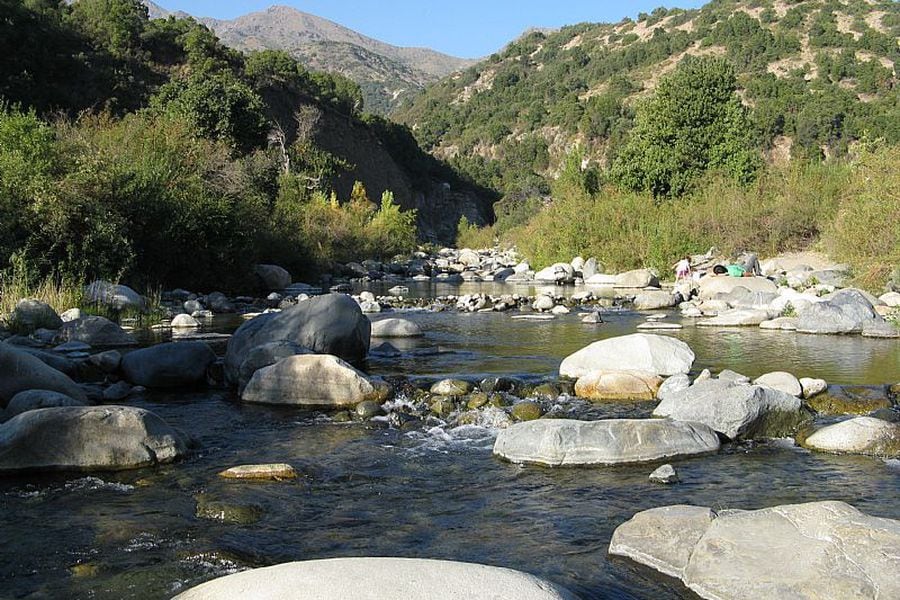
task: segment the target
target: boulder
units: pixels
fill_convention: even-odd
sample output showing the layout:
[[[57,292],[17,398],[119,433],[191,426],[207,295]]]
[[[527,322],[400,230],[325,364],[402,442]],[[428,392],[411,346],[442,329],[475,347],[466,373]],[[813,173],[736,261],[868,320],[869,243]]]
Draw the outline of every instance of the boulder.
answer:
[[[206,342],[196,341],[165,343],[131,352],[124,356],[121,363],[121,369],[126,379],[132,383],[150,388],[169,388],[193,386],[205,382],[207,369],[216,359],[215,354]]]
[[[87,403],[74,399],[64,394],[46,390],[28,390],[16,394],[9,402],[3,415],[3,420],[8,420],[19,414],[35,409],[69,406],[83,406]]]
[[[9,317],[9,323],[14,330],[24,333],[31,333],[40,328],[55,330],[60,328],[64,322],[50,305],[39,300],[29,298],[20,300]]]
[[[176,329],[187,328],[196,328],[200,327],[200,322],[189,314],[179,314],[174,317],[171,322],[171,327]]]
[[[615,529],[608,550],[609,554],[627,557],[641,564],[649,566],[666,575],[681,579],[690,560],[691,554],[715,518],[715,514],[710,508],[686,505],[675,505],[651,509],[637,513],[629,520]]]
[[[227,381],[233,385],[237,384],[240,366],[253,348],[271,342],[286,340],[307,348],[316,353],[334,355],[350,362],[361,362],[368,353],[371,335],[371,323],[362,313],[358,304],[349,296],[342,294],[328,294],[311,298],[279,313],[264,314],[244,323],[229,340],[225,358],[225,372]]]
[[[336,356],[307,354],[287,357],[270,366],[257,370],[252,377],[241,395],[243,401],[253,403],[321,407],[341,407],[354,406],[363,401],[376,399],[380,391],[363,374]]]
[[[499,432],[493,450],[494,454],[516,463],[533,463],[551,466],[574,465],[606,465],[653,461],[671,457],[717,452],[720,444],[718,436],[709,428],[701,424],[652,419],[632,420],[621,419],[593,421],[579,421],[559,419],[543,419],[514,425]]]
[[[676,393],[688,389],[691,384],[689,376],[687,374],[681,373],[666,378],[657,391],[657,397],[659,400],[663,400]]]
[[[661,377],[649,372],[632,370],[619,370],[615,371],[604,370],[592,372],[578,379],[575,386],[575,393],[577,397],[597,401],[647,401],[654,400],[663,381]]]
[[[866,325],[878,321],[882,321],[871,303],[863,293],[853,288],[848,288],[829,295],[827,300],[816,304],[812,304],[801,311],[798,316],[797,330],[802,333],[823,334],[836,334],[861,333]]]
[[[465,267],[470,268],[478,268],[481,264],[481,258],[478,253],[465,247],[464,249],[460,250],[457,261]]]
[[[824,427],[806,438],[803,444],[806,448],[819,451],[841,454],[859,454],[891,458],[900,458],[900,425],[875,418],[862,416]]]
[[[76,341],[84,342],[94,347],[129,346],[137,343],[134,337],[115,323],[103,317],[97,316],[84,316],[82,318],[64,323],[57,335],[57,341],[61,342]]]
[[[71,407],[43,408],[22,413],[0,426],[0,474],[52,470],[87,471],[133,469],[170,462],[186,454],[188,450],[188,441],[184,435],[168,425],[154,413],[138,408],[119,406],[102,406],[98,407]]]
[[[585,284],[595,286],[615,286],[616,282],[616,275],[597,273],[593,275],[585,278]]]
[[[311,354],[310,350],[290,341],[282,340],[264,344],[253,349],[249,352],[239,368],[238,384],[238,393],[241,394],[252,377],[258,370],[272,365],[285,358],[298,355]]]
[[[21,350],[37,358],[49,366],[71,377],[77,376],[78,372],[78,366],[74,361],[66,356],[53,352],[46,351],[35,348],[21,347]]]
[[[828,387],[827,383],[824,379],[812,378],[800,378],[799,380],[802,390],[802,396],[804,399],[808,399],[826,391]]]
[[[139,311],[144,310],[146,303],[145,299],[135,291],[127,286],[119,284],[113,284],[109,282],[98,280],[84,287],[85,301],[91,303],[100,304],[108,306],[117,311],[122,311],[127,309]]]
[[[537,272],[534,277],[535,282],[550,283],[565,284],[574,282],[574,270],[570,264],[564,263],[558,263]]]
[[[686,343],[673,337],[651,334],[636,333],[629,335],[606,339],[591,344],[564,359],[560,366],[560,375],[576,379],[597,370],[640,370],[663,376],[667,376],[689,372],[695,358],[694,353]]]
[[[771,318],[771,314],[767,310],[749,309],[732,309],[720,313],[716,316],[711,318],[702,320],[697,323],[698,326],[717,327],[729,327],[758,326]]]
[[[463,380],[455,379],[443,379],[433,384],[430,389],[431,393],[436,395],[454,397],[460,397],[469,393],[474,387],[472,383]]]
[[[671,292],[659,290],[661,291],[646,291],[639,294],[634,298],[634,306],[636,310],[652,310],[657,309],[670,308],[675,306],[675,297]]]
[[[54,369],[39,359],[4,342],[0,342],[0,408],[5,408],[11,399],[20,392],[30,390],[45,390],[58,392],[86,404],[87,397],[81,388],[65,374]]]
[[[614,283],[614,287],[619,288],[636,288],[655,287],[659,285],[659,281],[656,275],[651,271],[647,269],[639,269],[621,273],[615,276]]]
[[[298,477],[298,473],[291,464],[279,463],[272,464],[263,464],[241,465],[229,468],[219,473],[219,476],[226,479],[239,480],[272,481],[279,481],[295,479]]]
[[[737,286],[728,294],[719,295],[718,298],[728,303],[730,307],[737,308],[765,310],[770,308],[775,300],[779,297],[776,293],[770,292],[754,291],[742,286]],[[782,308],[777,312],[781,312]]]
[[[544,294],[539,294],[536,298],[532,306],[536,311],[543,312],[552,310],[555,306],[555,302],[552,296]]]
[[[469,598],[489,598],[499,600],[575,600],[575,596],[561,587],[528,574],[505,568],[441,560],[402,558],[381,558],[355,557],[326,559],[288,563],[240,572],[209,581],[176,596],[174,600],[241,600],[251,597],[258,600],[297,600],[314,598],[318,600],[345,600],[349,599],[386,600],[421,598],[432,600],[453,600]]]
[[[883,320],[875,320],[864,323],[862,333],[862,337],[888,339],[895,339],[900,338],[900,325]]]
[[[736,288],[741,287],[751,292],[760,292],[772,294],[777,294],[778,290],[776,284],[772,281],[764,277],[744,277],[740,278],[727,276],[708,276],[699,279],[699,296],[703,299],[710,299],[716,297],[717,294],[731,294]]]
[[[420,337],[424,335],[423,331],[416,323],[406,319],[394,318],[378,320],[372,322],[371,336],[374,338],[399,338]]]
[[[261,282],[264,288],[268,291],[280,291],[290,286],[292,282],[290,273],[285,269],[277,265],[265,264],[259,264],[254,267],[254,272]]]
[[[751,511],[733,510],[716,514],[704,507],[672,506],[642,511],[615,530],[610,546],[610,553],[624,556],[680,579],[700,597],[714,599],[773,598],[815,598],[870,599],[900,597],[900,582],[894,570],[900,550],[900,521],[869,516],[842,502],[828,501],[775,507]]]
[[[583,265],[581,269],[582,274],[582,278],[586,281],[598,273],[598,264],[596,258],[592,257],[586,260]]]
[[[670,484],[678,482],[678,476],[674,467],[669,464],[664,464],[653,471],[649,476],[649,480],[655,483]]]
[[[653,416],[670,418],[679,421],[703,423],[729,439],[748,439],[766,437],[781,437],[793,434],[809,417],[803,409],[800,398],[770,388],[718,380],[704,380],[696,383],[686,390],[672,394],[662,401],[653,412]]]
[[[792,317],[779,317],[774,319],[761,322],[758,326],[762,329],[771,330],[792,331],[796,331],[798,326],[797,318]]]
[[[234,304],[230,301],[226,295],[220,292],[211,292],[206,298],[205,304],[213,313],[222,314],[227,314],[235,312]]]
[[[900,293],[896,292],[888,292],[879,297],[879,300],[887,306],[891,308],[895,308],[900,307]]]
[[[786,372],[771,372],[763,375],[754,380],[754,384],[778,390],[793,396],[801,397],[803,394],[803,389],[799,380],[793,374]]]

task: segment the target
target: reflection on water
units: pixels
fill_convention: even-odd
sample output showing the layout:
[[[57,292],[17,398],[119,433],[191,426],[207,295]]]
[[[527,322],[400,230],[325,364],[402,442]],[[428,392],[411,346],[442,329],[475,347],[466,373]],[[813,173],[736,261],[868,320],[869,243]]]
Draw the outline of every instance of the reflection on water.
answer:
[[[532,572],[569,587],[582,598],[693,598],[679,583],[630,562],[606,557],[612,530],[639,510],[676,503],[747,509],[791,502],[841,498],[874,515],[900,518],[896,497],[900,476],[896,461],[812,454],[784,442],[728,446],[718,454],[675,462],[683,483],[673,486],[652,485],[647,478],[654,465],[607,468],[556,469],[514,466],[491,457],[494,430],[473,426],[451,429],[433,424],[399,432],[377,424],[337,425],[310,413],[239,404],[227,394],[151,395],[139,404],[195,436],[202,450],[186,462],[159,469],[106,475],[56,475],[0,480],[0,522],[6,543],[0,545],[2,597],[165,598],[199,581],[245,568],[292,560],[363,555],[445,558],[506,566]],[[583,325],[574,313],[548,322],[515,321],[505,314],[412,313],[405,314],[428,332],[424,340],[392,341],[403,353],[399,358],[371,358],[367,367],[373,374],[476,376],[489,373],[539,377],[554,375],[562,357],[597,339],[634,332],[641,315],[610,311],[603,326]],[[846,384],[873,384],[900,381],[900,344],[890,341],[742,330],[702,330],[688,324],[675,335],[689,343],[699,357],[694,368],[733,369],[751,376],[778,369]],[[274,484],[238,483],[219,479],[216,474],[231,465],[262,462],[291,462],[303,475],[297,481]],[[262,520],[245,526],[196,519],[195,496],[201,492],[219,501],[262,508]],[[646,416],[653,405],[593,407],[569,399],[560,409],[598,417]]]

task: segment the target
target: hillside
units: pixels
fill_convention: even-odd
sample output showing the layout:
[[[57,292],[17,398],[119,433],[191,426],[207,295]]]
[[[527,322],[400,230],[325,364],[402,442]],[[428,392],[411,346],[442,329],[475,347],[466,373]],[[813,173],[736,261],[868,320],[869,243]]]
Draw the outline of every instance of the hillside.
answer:
[[[231,20],[201,19],[226,45],[242,51],[270,49],[288,51],[295,58],[314,69],[339,73],[358,83],[363,91],[366,109],[377,114],[387,114],[402,100],[414,96],[428,84],[467,66],[473,62],[423,48],[409,48],[397,47],[365,36],[331,21],[284,6],[274,6],[264,11],[253,13]]]
[[[843,154],[855,139],[880,136],[892,143],[900,142],[900,117],[896,65],[900,57],[900,4],[888,1],[864,0],[715,0],[697,10],[661,9],[615,24],[578,24],[550,33],[532,31],[477,65],[436,83],[394,112],[397,120],[412,127],[421,144],[435,155],[450,160],[474,180],[508,195],[527,195],[547,191],[547,181],[557,173],[563,157],[577,144],[590,162],[603,166],[613,158],[632,127],[635,107],[652,93],[661,77],[671,72],[685,56],[724,56],[736,67],[740,99],[750,109],[760,146],[771,161]]]

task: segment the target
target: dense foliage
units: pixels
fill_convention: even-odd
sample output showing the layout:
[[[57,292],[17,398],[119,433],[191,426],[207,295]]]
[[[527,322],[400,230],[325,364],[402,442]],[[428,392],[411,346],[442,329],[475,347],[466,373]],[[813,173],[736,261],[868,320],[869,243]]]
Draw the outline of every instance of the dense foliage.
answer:
[[[651,173],[650,143],[668,136],[656,121],[658,110],[646,109],[635,124],[635,113],[685,57],[720,57],[734,68],[737,93],[751,120],[745,131],[761,154],[782,152],[787,147],[794,158],[817,160],[845,156],[852,142],[867,136],[881,137],[891,144],[900,143],[900,101],[895,66],[900,58],[900,4],[890,1],[838,0],[713,0],[698,10],[663,9],[615,24],[577,24],[549,33],[531,32],[457,77],[441,81],[395,113],[398,119],[412,127],[423,147],[448,158],[472,179],[506,196],[543,196],[567,152],[577,142],[594,164],[609,165],[627,148],[627,164],[638,166],[637,154],[646,158],[644,169],[620,169],[619,178],[630,186],[666,194],[687,189],[679,180],[669,187],[676,168],[687,167],[689,180],[701,166],[723,167],[744,180],[750,168],[744,135],[730,141],[694,139],[689,142],[702,153],[700,164],[685,164],[688,148],[664,157],[663,173]],[[700,115],[701,98],[673,83],[669,100],[685,99],[685,110]],[[716,117],[731,119],[732,133],[739,134],[737,98],[729,98],[730,114]],[[708,156],[717,143],[722,150],[733,144],[736,156]],[[657,95],[657,105],[669,102]]]
[[[191,19],[149,20],[146,8],[136,0],[80,0],[72,5],[46,0],[0,0],[0,106],[0,272],[13,263],[22,271],[77,277],[121,279],[140,286],[161,285],[206,289],[243,286],[254,262],[271,261],[290,266],[298,276],[309,275],[337,260],[385,257],[413,249],[416,242],[416,211],[402,212],[389,192],[378,205],[368,199],[361,184],[353,198],[339,198],[330,190],[334,177],[354,166],[317,144],[316,133],[329,118],[348,122],[373,143],[390,147],[424,178],[435,166],[401,127],[363,114],[361,88],[342,76],[309,71],[284,52],[266,51],[245,56],[223,46],[207,28]]]

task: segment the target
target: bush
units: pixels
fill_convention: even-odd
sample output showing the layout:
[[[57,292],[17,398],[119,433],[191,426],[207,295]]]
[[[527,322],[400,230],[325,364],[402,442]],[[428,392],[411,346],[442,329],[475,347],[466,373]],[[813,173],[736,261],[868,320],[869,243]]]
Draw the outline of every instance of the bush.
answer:
[[[900,162],[900,148],[891,147],[878,151],[863,151],[855,166],[848,186],[843,190],[840,205],[834,220],[826,229],[824,239],[825,247],[833,256],[852,265],[857,284],[877,292],[895,269],[900,268],[900,236],[897,229],[900,218],[900,176],[896,167]]]
[[[467,248],[478,249],[493,248],[496,244],[496,235],[497,231],[496,226],[479,227],[469,222],[465,215],[461,216],[457,227],[456,246],[459,248]]]

